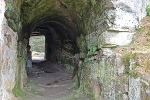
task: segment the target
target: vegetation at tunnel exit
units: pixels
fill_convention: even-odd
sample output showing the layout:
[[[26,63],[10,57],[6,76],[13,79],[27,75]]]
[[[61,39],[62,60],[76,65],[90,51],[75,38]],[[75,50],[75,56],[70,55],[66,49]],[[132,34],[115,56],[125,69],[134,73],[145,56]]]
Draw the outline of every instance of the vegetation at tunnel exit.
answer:
[[[43,36],[34,36],[30,38],[31,51],[40,52],[44,52],[45,50],[45,37]]]

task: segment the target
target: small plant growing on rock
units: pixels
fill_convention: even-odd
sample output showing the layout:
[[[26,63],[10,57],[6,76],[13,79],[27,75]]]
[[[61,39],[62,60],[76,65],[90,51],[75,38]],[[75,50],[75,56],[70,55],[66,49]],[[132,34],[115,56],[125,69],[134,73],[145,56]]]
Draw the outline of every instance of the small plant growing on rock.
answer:
[[[136,55],[136,53],[131,53],[133,54],[125,54],[122,58],[122,60],[125,66],[125,71],[126,73],[130,73],[130,67],[129,69],[130,65],[130,60],[131,60],[135,59]]]
[[[128,67],[129,68],[125,68],[125,72],[128,73],[130,73],[130,68]]]
[[[89,45],[88,48],[88,49],[90,52],[94,52],[98,49],[96,48],[98,47],[94,46]]]
[[[87,56],[84,60],[85,64],[86,63],[90,60],[89,59]]]
[[[120,90],[117,94],[117,96],[118,100],[121,100],[121,94]]]
[[[150,14],[150,3],[146,8],[147,15],[149,16]]]
[[[139,34],[142,34],[143,33],[145,28],[143,27],[145,26],[139,26],[138,31]]]
[[[89,44],[88,49],[88,54],[89,56],[92,55],[96,54],[97,48],[96,46],[90,46]]]

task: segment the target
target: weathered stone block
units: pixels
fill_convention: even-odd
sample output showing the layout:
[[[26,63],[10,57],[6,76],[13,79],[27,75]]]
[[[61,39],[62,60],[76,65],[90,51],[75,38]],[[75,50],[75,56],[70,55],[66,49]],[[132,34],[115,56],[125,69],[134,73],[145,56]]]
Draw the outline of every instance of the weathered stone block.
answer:
[[[100,43],[99,46],[100,48],[103,43],[104,46],[110,44],[108,45],[112,45],[113,48],[113,45],[124,46],[124,45],[128,45],[130,42],[131,44],[132,38],[135,33],[131,32],[125,32],[117,30],[110,30],[112,31],[109,30],[103,33],[104,40],[101,45]],[[103,39],[98,39],[101,40]]]
[[[116,9],[114,9],[115,11],[115,18],[113,26],[113,28],[118,29],[125,29],[134,30],[138,25],[139,18],[140,16],[139,14],[141,13],[140,10],[142,7],[142,2],[140,0],[136,1],[135,0],[131,1],[125,0],[121,0],[117,1],[112,1],[112,2],[114,5]]]

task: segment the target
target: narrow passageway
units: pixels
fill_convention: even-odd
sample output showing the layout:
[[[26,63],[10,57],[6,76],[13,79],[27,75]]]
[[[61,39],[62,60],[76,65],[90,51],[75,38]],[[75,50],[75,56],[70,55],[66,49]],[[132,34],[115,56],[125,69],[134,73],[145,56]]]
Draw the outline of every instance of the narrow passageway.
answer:
[[[73,85],[72,81],[74,81],[70,78],[72,77],[71,69],[72,71],[71,66],[67,65],[64,66],[64,65],[57,63],[53,63],[49,61],[45,61],[41,59],[33,59],[33,73],[28,76],[29,77],[29,81],[27,86],[26,89],[27,91],[25,100],[57,100],[62,100],[64,97],[69,95],[69,94],[73,89],[74,88]]]
[[[77,47],[76,38],[73,33],[73,29],[72,32],[69,27],[67,30],[66,26],[56,21],[49,21],[36,26],[31,31],[28,44],[31,45],[32,57],[32,62],[33,66],[32,67],[32,71],[27,71],[28,79],[28,84],[26,88],[27,91],[25,100],[55,100],[59,99],[62,100],[69,96],[69,95],[74,88],[76,88],[75,84],[78,82],[74,83],[73,82],[73,77],[77,74],[77,70],[79,59],[79,48]],[[40,54],[35,54],[38,53]]]

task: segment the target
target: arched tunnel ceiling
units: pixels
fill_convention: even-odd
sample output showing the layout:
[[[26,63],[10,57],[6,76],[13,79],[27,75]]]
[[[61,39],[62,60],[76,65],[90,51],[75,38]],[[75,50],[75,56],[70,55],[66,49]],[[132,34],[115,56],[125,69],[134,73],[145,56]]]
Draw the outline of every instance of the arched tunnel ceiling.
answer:
[[[49,21],[45,22],[46,23],[41,23],[34,28],[33,27],[32,33],[33,37],[35,35],[44,35],[49,34],[52,28],[56,31],[56,33],[62,37],[63,39],[68,33],[69,38],[72,38],[72,40],[75,34],[72,33],[76,33],[75,27],[73,27],[69,25],[64,24],[58,21],[52,20]]]
[[[82,9],[83,5],[77,5],[79,6],[78,8],[76,3],[80,4],[83,1],[75,0],[77,1],[63,0],[49,0],[51,1],[45,0],[24,0],[23,4],[22,5],[22,12],[24,16],[23,17],[25,18],[23,18],[26,22],[24,23],[29,23],[34,22],[41,21],[45,19],[47,19],[47,17],[49,17],[53,15],[66,17],[67,18],[68,16],[69,20],[75,20],[75,17],[77,17],[76,12]],[[74,10],[74,12],[71,11]],[[78,13],[80,16],[79,12]]]
[[[101,0],[23,0],[23,2],[21,8],[21,18],[23,26],[23,30],[26,35],[28,35],[28,36],[24,38],[29,38],[31,33],[40,30],[41,33],[42,29],[46,34],[50,34],[51,35],[45,35],[46,41],[46,59],[52,60],[50,59],[55,58],[56,55],[53,56],[57,50],[61,49],[61,51],[63,50],[70,53],[70,54],[74,54],[79,52],[79,48],[77,47],[76,38],[77,36],[81,34],[81,33],[85,35],[85,34],[90,33],[89,30],[92,31],[92,29],[94,29],[96,21],[95,19],[100,13],[100,9],[99,7]]]
[[[31,31],[36,27],[41,26],[46,26],[45,28],[51,27],[58,31],[61,31],[61,29],[66,30],[69,34],[70,32],[70,36],[73,37],[79,34],[79,31],[86,27],[85,25],[88,20],[92,12],[94,14],[98,5],[99,5],[100,1],[100,0],[61,0],[23,0],[22,6],[21,9],[21,17],[24,28],[25,27]],[[96,10],[99,11],[99,10],[100,9]],[[56,26],[58,27],[53,27]],[[47,25],[44,25],[45,24]]]

